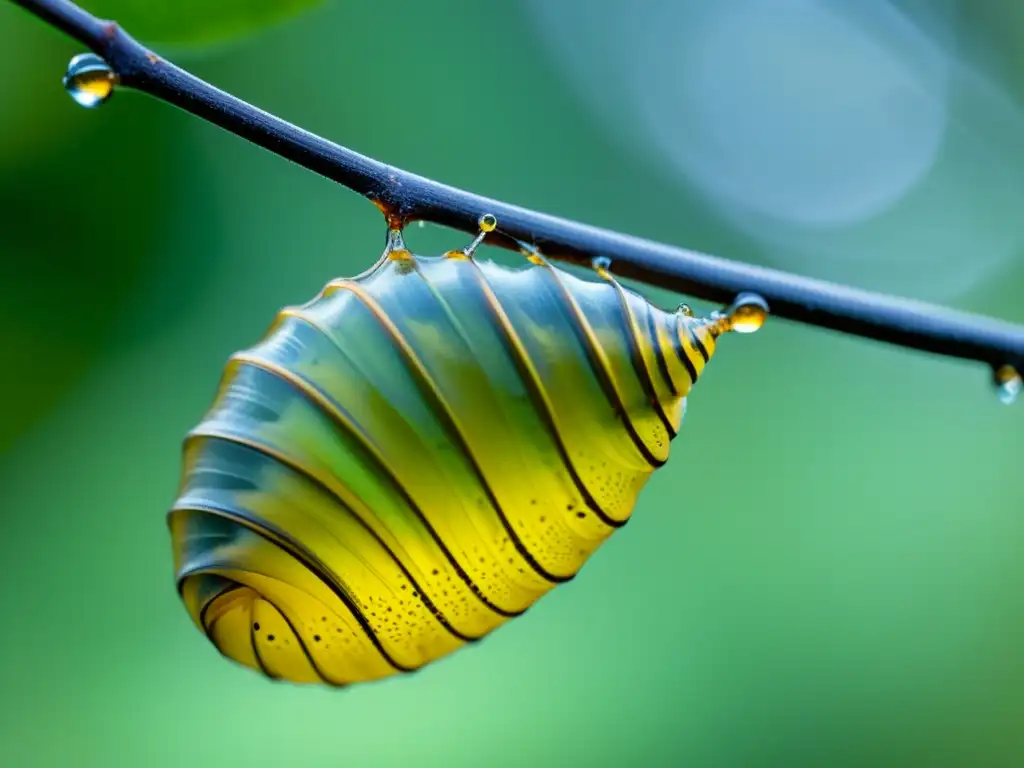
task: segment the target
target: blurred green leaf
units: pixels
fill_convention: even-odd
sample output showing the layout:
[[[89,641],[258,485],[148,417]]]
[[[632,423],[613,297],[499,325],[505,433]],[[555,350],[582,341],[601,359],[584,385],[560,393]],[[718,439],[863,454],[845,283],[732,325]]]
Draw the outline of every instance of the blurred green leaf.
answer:
[[[5,79],[3,87],[4,109],[0,109],[0,174],[8,173],[12,167],[33,162],[37,155],[69,140],[74,134],[73,122],[60,118],[67,101],[60,82],[68,42],[41,23],[36,23],[21,9],[10,3],[0,3],[0,70],[18,74]],[[26,62],[33,60],[53,60],[53,67],[26,66]]]
[[[182,128],[191,119],[182,114],[171,114],[155,100],[136,100],[130,107],[88,111],[77,107],[64,93],[51,68],[52,87],[22,99],[13,110],[30,118],[36,112],[56,115],[50,122],[66,125],[67,141],[54,141],[26,157],[19,151],[0,164],[0,349],[4,350],[0,401],[7,404],[0,419],[0,455],[64,399],[110,351],[112,345],[149,344],[184,317],[217,259],[198,249],[177,247],[175,220],[179,166],[176,160]],[[216,233],[210,233],[201,211],[211,206],[200,190],[190,193],[189,201],[203,200],[199,212],[188,216],[190,231],[200,233],[216,247]],[[24,69],[46,71],[47,50],[38,59],[24,58]],[[0,158],[5,157],[5,144],[0,142]]]
[[[298,14],[311,7],[322,4],[323,0],[173,0],[84,0],[80,4],[94,14],[120,23],[135,37],[148,43],[207,44],[233,39],[266,27]]]

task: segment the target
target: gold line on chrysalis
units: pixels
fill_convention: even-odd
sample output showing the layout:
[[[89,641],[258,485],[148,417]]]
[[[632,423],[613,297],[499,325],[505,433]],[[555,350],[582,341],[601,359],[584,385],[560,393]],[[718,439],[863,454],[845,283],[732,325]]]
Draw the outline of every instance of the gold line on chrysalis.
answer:
[[[261,671],[270,679],[279,679],[277,675],[271,672],[266,665],[259,651],[254,624],[250,622],[249,629],[250,642],[254,657]],[[254,601],[260,599],[258,596]]]
[[[498,325],[519,371],[521,379],[529,391],[531,398],[542,414],[544,422],[556,444],[561,460],[587,506],[604,523],[614,528],[623,527],[629,519],[617,520],[610,516],[603,510],[579,475],[565,445],[555,414],[553,405],[540,377],[515,329],[490,286],[484,273],[476,263],[472,261],[479,286],[484,293],[485,301]]]
[[[559,272],[548,264],[548,273],[552,275],[557,287],[556,294],[561,296],[568,305],[577,322],[574,328],[585,349],[593,371],[601,384],[612,407],[620,418],[630,438],[641,455],[653,469],[661,467],[665,462],[652,454],[646,443],[639,434],[626,408],[613,376],[610,363],[592,327],[575,298],[561,279]]]
[[[351,613],[371,642],[387,663],[400,672],[409,672],[416,669],[399,663],[393,659],[382,643],[356,601],[348,594],[342,582],[325,563],[288,533],[266,521],[254,519],[240,510],[232,510],[207,502],[200,504],[191,504],[186,507],[174,507],[177,509],[203,512],[229,520],[245,528],[286,552],[298,561],[333,593]]]
[[[653,312],[647,306],[646,311],[648,330],[652,339],[659,371],[666,385],[673,396],[678,396],[679,393],[675,383],[669,371],[667,361],[664,355],[664,351],[657,331],[657,327]]]
[[[679,317],[677,321],[676,335],[679,343],[673,346],[677,356],[686,369],[691,379],[691,384],[695,384],[699,377],[698,365],[690,355],[691,349],[696,355],[696,340],[688,324],[683,318]]]
[[[450,404],[402,333],[373,298],[359,286],[346,281],[332,281],[332,285],[350,291],[368,308],[394,340],[414,377],[421,383],[421,390],[432,399],[467,460],[506,532],[517,551],[537,574],[552,583],[562,583],[570,580],[572,576],[556,576],[543,568],[525,546],[509,521],[470,446]]]
[[[604,268],[598,268],[598,274],[610,284],[616,292],[629,333],[627,335],[630,343],[632,364],[645,394],[672,440],[677,436],[677,432],[664,410],[654,387],[653,377],[647,365],[647,361],[642,352],[640,330],[630,306],[628,297],[625,290],[609,271]]]
[[[387,475],[393,486],[424,526],[456,572],[473,594],[489,609],[499,615],[509,618],[521,615],[526,610],[510,611],[499,607],[487,598],[469,576],[427,519],[422,510],[392,471],[373,443],[365,435],[362,430],[343,414],[342,409],[299,375],[261,358],[243,353],[237,353],[230,359],[242,361],[268,372],[289,384],[301,392],[325,414],[359,441],[367,452],[372,456],[382,471]]]
[[[710,354],[690,323],[682,322],[683,327],[684,327],[693,346],[703,359],[704,363],[710,362]]]
[[[186,446],[191,439],[212,439],[219,440],[248,448],[278,462],[299,474],[339,503],[357,523],[359,527],[371,536],[391,558],[406,578],[425,606],[445,629],[455,637],[466,642],[476,642],[481,638],[465,635],[452,626],[448,619],[429,597],[401,559],[353,507],[351,503],[303,466],[272,447],[259,442],[217,430],[201,427],[192,431],[186,439]],[[352,493],[346,486],[346,493]],[[359,505],[366,506],[360,500]],[[356,495],[352,494],[353,498],[358,499]]]
[[[223,612],[219,614],[207,625],[207,612],[214,602],[230,594],[231,592],[243,590],[247,588],[238,584],[229,584],[227,587],[216,594],[205,603],[200,610],[199,615],[199,623],[205,636],[223,656],[230,658],[221,648],[213,634],[213,629],[217,622],[224,614]],[[179,597],[182,593],[182,588],[189,573],[181,577],[178,584]],[[241,596],[235,600],[243,600]]]
[[[324,395],[311,383],[306,383],[304,377],[297,375],[293,376],[287,371],[259,358],[252,357],[249,363],[285,380],[291,385],[299,388],[309,400],[339,426],[356,439],[378,467],[388,478],[392,486],[426,530],[452,568],[467,587],[489,610],[503,617],[513,617],[521,615],[525,610],[507,611],[492,603],[464,569],[408,491],[376,447],[350,417],[342,414],[340,406],[335,406],[332,399]],[[291,307],[281,311],[279,315],[293,317],[319,332],[354,367],[361,370],[360,366],[338,342],[332,333],[300,308]],[[459,633],[452,626],[453,634],[470,643],[481,638]]]
[[[336,688],[342,688],[347,684],[333,680],[327,675],[323,671],[318,665],[303,638],[285,611],[280,608],[278,605],[268,598],[261,596],[263,600],[269,604],[280,616],[295,637],[298,643],[300,648],[315,674],[320,678],[323,683]]]

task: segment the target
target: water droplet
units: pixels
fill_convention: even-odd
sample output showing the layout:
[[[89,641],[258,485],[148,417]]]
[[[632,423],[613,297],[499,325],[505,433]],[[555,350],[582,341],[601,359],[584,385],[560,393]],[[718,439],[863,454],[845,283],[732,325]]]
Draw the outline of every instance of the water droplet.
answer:
[[[592,267],[598,271],[606,271],[610,270],[612,263],[610,258],[603,256],[597,256],[592,261]]]
[[[1014,366],[1004,365],[996,370],[994,374],[994,379],[997,390],[997,394],[1001,402],[1008,405],[1012,405],[1019,397],[1024,387],[1024,379]]]
[[[485,214],[478,219],[479,232],[473,241],[463,249],[463,255],[468,258],[472,258],[478,246],[484,241],[486,234],[494,231],[497,225],[497,218],[492,214]]]
[[[426,227],[426,221],[422,220],[418,220],[416,223],[418,228],[422,229]]]
[[[763,326],[769,314],[769,308],[765,299],[758,294],[750,293],[741,293],[726,312],[729,322],[732,331],[745,334],[756,332]]]
[[[694,313],[693,309],[689,305],[685,303],[680,303],[677,308],[677,313],[685,317],[694,317]]]
[[[80,105],[87,108],[95,108],[106,102],[114,92],[117,77],[109,65],[100,57],[92,53],[76,55],[69,63],[63,81],[64,87],[72,98]]]

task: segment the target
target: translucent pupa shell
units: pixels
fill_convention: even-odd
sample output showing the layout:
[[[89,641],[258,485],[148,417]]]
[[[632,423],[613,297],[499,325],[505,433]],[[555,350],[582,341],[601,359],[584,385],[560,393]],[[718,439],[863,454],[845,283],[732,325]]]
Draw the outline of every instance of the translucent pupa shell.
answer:
[[[259,344],[230,358],[212,409],[186,439],[180,493],[169,516],[179,591],[192,618],[221,653],[272,678],[340,686],[412,671],[488,634],[574,575],[609,536],[629,520],[639,495],[653,471],[664,464],[682,420],[688,394],[716,350],[716,339],[730,325],[726,314],[700,320],[687,311],[665,312],[617,283],[603,263],[594,264],[600,280],[582,280],[534,255],[522,270],[476,260],[471,248],[434,258],[413,256],[396,237],[376,267],[353,280],[334,280],[308,305],[283,309]]]

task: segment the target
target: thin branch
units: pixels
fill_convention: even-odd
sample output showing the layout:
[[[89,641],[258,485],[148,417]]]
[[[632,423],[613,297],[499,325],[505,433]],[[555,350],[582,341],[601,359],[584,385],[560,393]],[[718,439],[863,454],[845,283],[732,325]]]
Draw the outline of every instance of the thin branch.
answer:
[[[161,99],[351,189],[376,202],[386,214],[401,222],[425,220],[475,234],[481,214],[493,213],[500,225],[491,242],[517,250],[519,241],[531,244],[553,259],[589,265],[596,256],[608,257],[619,276],[715,302],[729,302],[743,290],[758,293],[768,301],[774,316],[940,355],[982,362],[995,369],[1008,364],[1024,371],[1024,326],[722,259],[569,221],[472,194],[393,167],[316,136],[216,88],[150,52],[114,23],[100,20],[67,0],[12,0],[107,60],[122,84]]]

